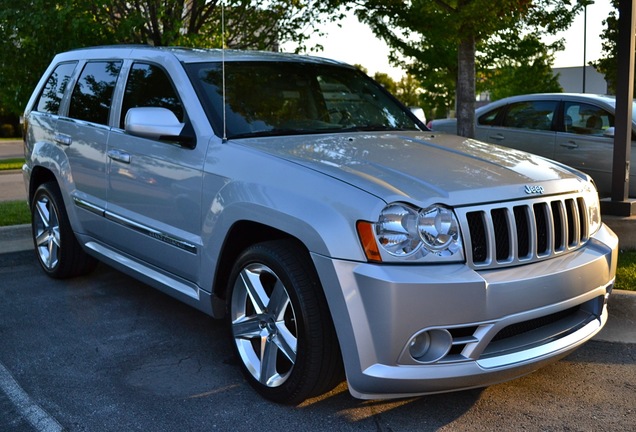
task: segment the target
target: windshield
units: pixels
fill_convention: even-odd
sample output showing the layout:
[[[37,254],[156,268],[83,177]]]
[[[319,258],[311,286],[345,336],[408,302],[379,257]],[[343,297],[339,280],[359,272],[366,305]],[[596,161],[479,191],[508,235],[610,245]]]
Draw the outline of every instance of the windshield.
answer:
[[[376,83],[358,70],[323,64],[292,62],[229,62],[225,64],[226,132],[228,138],[351,131],[422,130],[412,114],[390,96]],[[222,63],[203,63],[186,65],[189,75],[202,100],[215,130],[218,134],[223,131],[223,118]]]

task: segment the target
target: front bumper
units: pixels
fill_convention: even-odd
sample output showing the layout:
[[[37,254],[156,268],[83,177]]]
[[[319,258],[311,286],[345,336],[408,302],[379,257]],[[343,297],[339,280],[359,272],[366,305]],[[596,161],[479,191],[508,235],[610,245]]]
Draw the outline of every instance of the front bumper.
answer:
[[[312,256],[322,282],[339,339],[350,391],[353,396],[364,399],[401,397],[481,387],[518,377],[565,356],[600,331],[607,319],[606,301],[614,283],[619,239],[604,225],[581,249],[552,259],[522,266],[476,271],[463,264],[427,266],[369,264],[337,260],[317,255]],[[424,333],[442,335],[435,356],[415,358],[410,348],[416,336]]]

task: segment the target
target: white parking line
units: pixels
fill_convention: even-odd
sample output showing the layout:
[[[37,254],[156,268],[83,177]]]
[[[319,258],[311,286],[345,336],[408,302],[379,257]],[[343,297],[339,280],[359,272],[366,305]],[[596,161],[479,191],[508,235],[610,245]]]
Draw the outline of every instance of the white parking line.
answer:
[[[8,397],[15,406],[18,412],[39,432],[60,432],[64,430],[60,424],[43,409],[32,400],[27,393],[23,390],[3,364],[0,361],[0,388]]]

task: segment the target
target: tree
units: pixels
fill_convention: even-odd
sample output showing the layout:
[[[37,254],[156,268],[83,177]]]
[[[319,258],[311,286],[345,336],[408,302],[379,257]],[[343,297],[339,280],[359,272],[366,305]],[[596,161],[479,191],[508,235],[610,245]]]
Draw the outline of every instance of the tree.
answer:
[[[603,73],[608,84],[608,92],[612,94],[616,93],[617,85],[618,53],[618,40],[619,36],[618,25],[618,12],[619,0],[612,0],[611,2],[614,9],[609,14],[609,15],[603,22],[606,27],[600,37],[603,39],[602,46],[603,57],[595,62],[590,62],[590,65],[594,66],[599,72]],[[636,84],[634,87],[634,97],[636,97]]]
[[[178,45],[217,48],[221,46],[221,20],[223,12],[225,20],[225,43],[227,47],[242,49],[276,50],[279,43],[291,40],[302,45],[313,34],[318,31],[312,25],[319,17],[333,19],[338,17],[325,15],[331,9],[323,3],[311,0],[304,2],[296,0],[270,0],[266,2],[249,0],[140,0],[133,2],[126,0],[106,0],[101,2],[88,2],[94,15],[102,17],[102,21],[115,32],[119,41],[123,42],[148,44],[156,46]]]
[[[392,61],[405,68],[422,82],[425,90],[430,91],[439,105],[442,98],[452,99],[452,95],[456,94],[458,125],[458,134],[469,137],[474,135],[475,79],[477,66],[484,68],[490,66],[479,55],[488,47],[499,41],[520,42],[524,35],[541,29],[543,33],[553,34],[569,25],[575,15],[581,8],[580,3],[571,4],[570,0],[501,0],[496,2],[484,0],[370,0],[366,1],[334,1],[340,4],[344,3],[354,8],[359,19],[370,25],[375,34],[385,40],[392,49]]]
[[[401,78],[399,82],[397,82],[386,73],[376,72],[372,78],[379,83],[390,93],[406,106],[410,107],[421,106],[421,86],[417,79],[411,75],[408,74]],[[358,67],[361,68],[364,72],[364,68]]]
[[[221,0],[31,0],[27,2],[0,0],[0,106],[15,114],[22,111],[33,88],[54,55],[59,52],[92,45],[123,43],[136,43],[154,45],[176,45],[219,49],[223,38],[227,47],[235,48],[276,50],[278,44],[287,41],[297,42],[300,48],[315,31],[312,22],[322,19],[338,19],[338,14],[325,14],[330,8],[325,2],[289,0],[271,0],[265,3],[255,0],[224,0],[225,33],[222,38]]]
[[[554,75],[551,66],[554,56],[548,52],[548,48],[533,34],[528,34],[515,44],[504,41],[490,45],[486,48],[481,60],[483,64],[488,64],[490,68],[478,70],[477,89],[479,93],[488,92],[491,100],[496,100],[513,95],[546,92],[559,92],[563,91],[558,79],[558,75]],[[504,56],[500,56],[504,50],[508,51]]]
[[[82,0],[66,0],[55,2],[44,0],[32,0],[27,3],[7,0],[0,0],[0,104],[7,112],[18,114],[23,110],[29,96],[42,73],[48,65],[55,53],[77,47],[113,42],[103,28],[94,25],[94,18],[84,9]]]
[[[421,91],[421,86],[418,80],[411,74],[407,74],[397,83],[396,96],[401,102],[407,106],[412,107],[417,107],[421,105],[420,97]]]
[[[373,77],[375,81],[379,83],[390,93],[395,96],[398,89],[397,84],[388,74],[380,72],[376,72]]]

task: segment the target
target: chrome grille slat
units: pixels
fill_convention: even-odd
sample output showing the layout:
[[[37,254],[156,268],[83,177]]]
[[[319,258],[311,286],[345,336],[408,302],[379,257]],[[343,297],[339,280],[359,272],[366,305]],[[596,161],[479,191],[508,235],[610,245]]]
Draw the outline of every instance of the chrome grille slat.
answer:
[[[456,208],[466,245],[467,263],[475,268],[496,268],[543,260],[580,248],[587,240],[588,229],[584,200],[576,194],[561,196],[541,197],[528,200],[494,204],[472,208]]]

